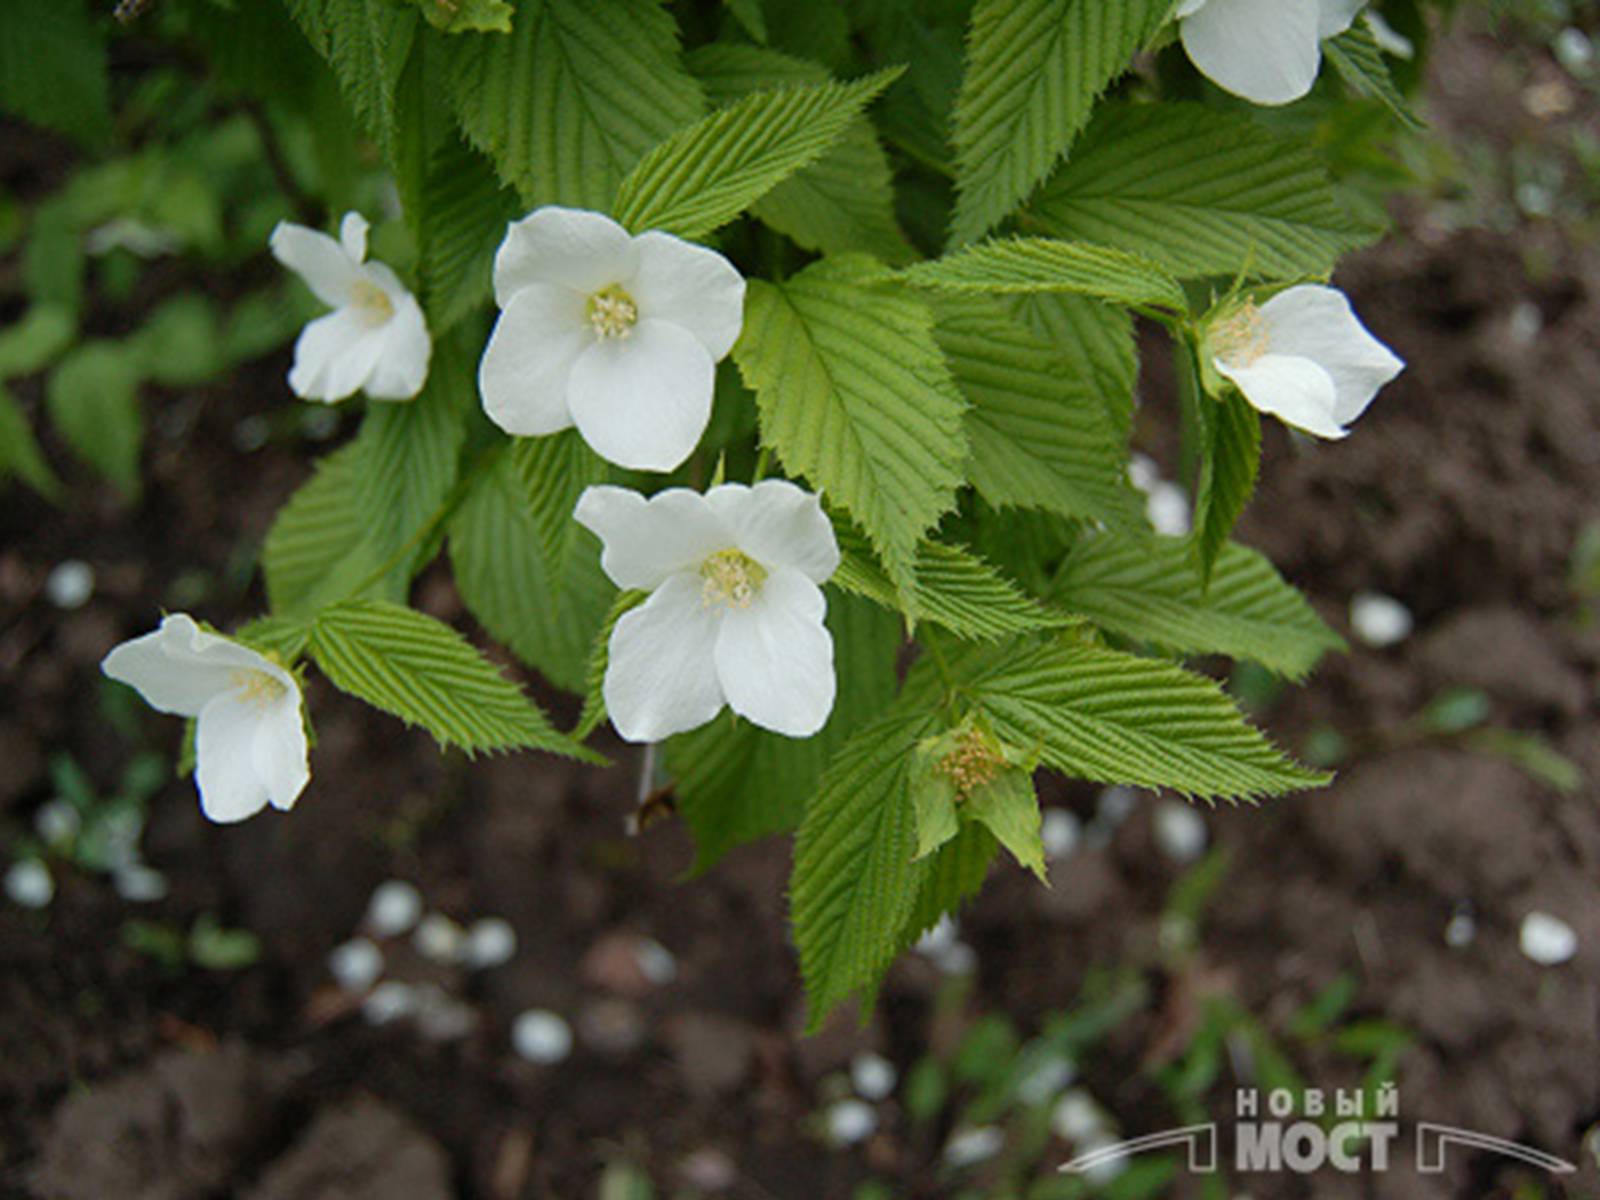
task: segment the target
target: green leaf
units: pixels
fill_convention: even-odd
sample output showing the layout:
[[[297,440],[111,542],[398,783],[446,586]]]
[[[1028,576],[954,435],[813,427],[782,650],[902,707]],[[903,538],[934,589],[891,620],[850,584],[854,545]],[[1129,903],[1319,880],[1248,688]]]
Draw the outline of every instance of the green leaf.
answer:
[[[995,239],[957,251],[942,258],[915,264],[899,273],[901,278],[914,285],[961,293],[1023,294],[1037,292],[1063,292],[1088,296],[1128,306],[1158,306],[1182,313],[1187,307],[1180,285],[1162,267],[1139,255],[1102,246],[1037,238]]]
[[[892,169],[869,120],[864,115],[850,122],[834,144],[813,163],[778,183],[751,206],[752,215],[806,249],[823,254],[868,253],[897,266],[917,256],[897,225]],[[826,84],[829,74],[820,65],[755,47],[716,43],[698,49],[689,56],[690,69],[705,85],[711,102],[720,105],[778,84]]]
[[[808,806],[797,838],[790,896],[792,922],[808,999],[808,1031],[815,1031],[830,1010],[854,990],[872,991],[898,949],[900,932],[910,921],[927,863],[913,864],[915,826],[907,786],[914,746],[936,728],[932,714],[896,706],[851,739],[827,768],[818,793]]]
[[[163,303],[129,341],[129,347],[137,357],[141,373],[169,387],[191,387],[222,374],[226,366],[213,301],[197,293],[183,293]]]
[[[909,592],[899,591],[872,554],[869,544],[851,529],[840,530],[841,564],[832,581],[837,588],[863,596],[884,607],[901,612],[908,599],[912,618],[929,620],[966,639],[999,640],[1073,623],[1069,616],[1048,611],[984,561],[962,548],[930,540],[919,545],[914,565],[915,578]]]
[[[397,92],[417,32],[417,14],[385,0],[284,0],[314,49],[330,64],[357,119],[374,138],[392,163],[398,156]]]
[[[1428,126],[1416,114],[1395,83],[1374,33],[1364,22],[1358,21],[1343,33],[1322,43],[1323,51],[1351,91],[1357,95],[1379,101],[1410,131],[1423,132]]]
[[[966,822],[953,839],[947,842],[915,872],[916,896],[912,910],[897,938],[895,953],[899,953],[913,944],[945,915],[954,912],[963,901],[978,891],[986,878],[997,847],[993,834],[983,825],[976,822]]]
[[[870,102],[898,77],[898,69],[881,72],[847,84],[829,82],[754,92],[666,140],[649,153],[622,182],[615,204],[616,219],[633,230],[662,229],[688,239],[701,238],[740,214],[779,183],[816,160],[831,147]]]
[[[1139,506],[1126,472],[1127,450],[1112,425],[1107,406],[1070,356],[1059,354],[985,297],[950,297],[934,305],[938,320],[935,332],[957,382],[971,404],[966,421],[972,455],[968,476],[981,495],[994,507],[1042,508],[1069,517],[1093,519],[1117,526],[1137,522]]]
[[[1203,589],[1187,542],[1173,538],[1107,536],[1084,539],[1070,555],[1051,593],[1052,600],[1115,634],[1183,653],[1219,653],[1255,662],[1296,680],[1309,672],[1326,652],[1344,649],[1344,642],[1259,553],[1231,543],[1218,556],[1209,587]]]
[[[968,450],[962,430],[963,402],[932,335],[932,315],[917,298],[876,282],[879,270],[870,259],[848,256],[816,263],[781,285],[751,280],[743,333],[733,352],[745,382],[758,395],[762,443],[776,450],[791,473],[798,474],[850,511],[867,531],[897,587],[909,587],[916,548],[923,533],[953,506]]]
[[[466,32],[510,32],[514,9],[508,0],[406,0],[422,11],[424,18],[433,26],[451,34]]]
[[[764,45],[768,42],[768,29],[761,0],[724,0],[724,6],[749,36],[759,44]]]
[[[70,346],[78,330],[70,309],[58,304],[38,303],[30,306],[20,319],[0,332],[0,381],[35,373],[45,368]]]
[[[1170,13],[1171,0],[980,0],[974,11],[968,47],[968,65],[955,110],[954,140],[957,150],[959,192],[952,232],[953,244],[974,241],[1014,209],[1048,174],[1082,128],[1098,96],[1127,69],[1135,53],[1155,34]]]
[[[92,21],[84,0],[8,0],[0,6],[0,110],[83,141],[96,142],[111,130],[106,43]]]
[[[488,632],[561,689],[583,691],[591,646],[612,602],[614,587],[599,568],[599,541],[569,518],[578,492],[595,477],[578,472],[595,470],[593,455],[573,431],[547,439],[516,441],[474,484],[448,525],[448,546],[458,588],[469,609]],[[531,456],[525,470],[519,468],[519,457]]]
[[[423,211],[420,272],[430,329],[436,338],[492,297],[492,264],[497,247],[506,235],[507,224],[520,214],[521,205],[514,193],[500,184],[489,161],[458,139],[450,138],[432,157],[423,186],[420,206]]]
[[[366,540],[385,558],[396,554],[434,518],[456,481],[468,414],[476,399],[472,364],[452,339],[436,342],[426,385],[412,401],[370,403],[356,441],[354,506]],[[411,565],[418,569],[436,547],[418,544]]]
[[[831,597],[826,621],[834,638],[838,693],[828,724],[812,738],[795,739],[764,731],[746,722],[720,718],[699,729],[670,739],[664,746],[667,765],[674,775],[680,811],[693,830],[696,848],[695,873],[709,868],[735,847],[770,834],[796,828],[833,752],[893,699],[896,683],[895,666],[901,638],[894,619],[869,603],[850,597]]]
[[[139,402],[139,372],[136,358],[120,345],[108,342],[90,342],[76,348],[63,358],[49,377],[46,401],[51,420],[71,447],[130,497],[140,492],[139,460],[143,434],[143,419]]]
[[[1014,316],[1051,346],[1052,352],[1071,363],[1070,377],[1081,381],[1101,398],[1120,444],[1127,445],[1131,432],[1139,362],[1132,317],[1126,310],[1085,296],[1043,292],[1016,296],[1011,302]]]
[[[39,493],[51,499],[59,498],[61,486],[44,458],[28,420],[21,408],[5,389],[0,385],[0,481],[13,473]]]
[[[594,638],[588,662],[584,691],[585,699],[573,736],[578,740],[586,740],[607,718],[603,687],[604,677],[609,664],[609,641],[617,622],[629,611],[643,603],[649,597],[647,592],[631,589],[618,592],[604,620]]]
[[[1071,157],[1028,207],[1029,224],[1055,237],[1098,243],[1136,252],[1181,278],[1248,273],[1273,279],[1325,274],[1341,255],[1372,240],[1378,231],[1359,223],[1337,199],[1326,171],[1301,138],[1284,136],[1264,128],[1249,117],[1192,104],[1108,104],[1080,139]]]
[[[277,654],[284,663],[294,663],[303,655],[309,642],[310,632],[309,624],[302,620],[271,616],[264,616],[249,622],[232,633],[231,637],[262,652]]]
[[[263,545],[262,562],[270,608],[276,617],[308,617],[326,605],[346,598],[382,567],[387,559],[367,538],[357,499],[361,448],[351,443],[319,462],[312,477],[281,508]],[[395,601],[403,599],[410,573],[403,571],[391,572],[372,586],[376,595]]]
[[[1294,764],[1245,721],[1218,684],[1169,664],[1062,639],[1031,645],[969,652],[954,668],[960,694],[972,700],[990,719],[997,734],[1010,744],[1039,748],[1044,763],[1071,776],[1098,782],[1171,789],[1192,796],[1247,799],[1321,786],[1331,777]]]
[[[424,727],[440,742],[472,753],[520,748],[539,749],[592,761],[594,756],[554,730],[538,708],[454,629],[413,609],[381,601],[355,599],[320,611],[311,630],[310,651],[319,668],[337,687],[410,724]]]
[[[1203,586],[1208,585],[1216,560],[1253,492],[1260,461],[1261,429],[1259,413],[1235,392],[1215,401],[1204,395],[1198,397],[1197,407],[1205,448],[1195,509],[1192,543]]]
[[[678,34],[671,17],[656,0],[520,0],[509,35],[463,34],[448,41],[449,92],[457,117],[470,140],[494,161],[501,177],[531,205],[560,204],[607,210],[624,175],[652,148],[703,113],[700,89],[679,63]]]

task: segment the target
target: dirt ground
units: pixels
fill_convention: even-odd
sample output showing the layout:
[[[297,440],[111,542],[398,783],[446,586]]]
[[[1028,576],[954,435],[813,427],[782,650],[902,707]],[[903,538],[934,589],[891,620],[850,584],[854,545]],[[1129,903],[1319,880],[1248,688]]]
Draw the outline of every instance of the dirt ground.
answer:
[[[915,954],[893,971],[876,1018],[803,1040],[800,988],[783,921],[787,843],[757,844],[690,882],[688,836],[671,820],[629,838],[639,757],[620,743],[606,773],[523,756],[470,764],[316,683],[314,784],[291,816],[224,828],[203,821],[190,782],[170,781],[154,796],[143,852],[170,885],[164,900],[131,904],[102,875],[60,866],[54,903],[39,912],[0,903],[0,1194],[91,1200],[590,1197],[607,1161],[637,1162],[664,1194],[772,1198],[846,1197],[869,1176],[910,1198],[954,1195],[897,1094],[879,1104],[879,1132],[852,1148],[826,1145],[814,1120],[854,1052],[873,1047],[904,1073],[952,1034],[939,971]],[[1567,570],[1582,528],[1600,519],[1600,249],[1553,222],[1522,218],[1457,229],[1422,202],[1400,214],[1403,236],[1350,262],[1338,278],[1369,325],[1410,363],[1343,444],[1311,448],[1270,428],[1259,495],[1242,528],[1341,630],[1353,595],[1372,589],[1400,598],[1417,618],[1413,636],[1383,651],[1357,646],[1257,714],[1290,747],[1334,728],[1351,748],[1332,790],[1206,818],[1232,863],[1182,972],[1152,956],[1177,868],[1157,850],[1148,796],[1110,836],[1053,863],[1051,891],[1001,867],[961,921],[977,967],[965,1014],[1006,1013],[1025,1031],[1072,1004],[1092,967],[1132,964],[1150,979],[1154,1000],[1079,1066],[1126,1137],[1180,1124],[1152,1074],[1205,995],[1230,995],[1275,1029],[1342,974],[1355,980],[1354,1014],[1393,1021],[1414,1036],[1397,1067],[1403,1129],[1428,1120],[1530,1144],[1581,1166],[1563,1180],[1477,1152],[1455,1155],[1447,1172],[1251,1178],[1250,1196],[1476,1197],[1598,1194],[1589,1132],[1600,1120],[1600,697],[1600,629],[1580,621]],[[260,606],[237,559],[307,470],[303,441],[240,449],[239,422],[282,409],[284,360],[274,357],[218,388],[150,393],[146,499],[131,509],[81,476],[64,511],[13,489],[0,512],[0,820],[21,831],[53,793],[51,758],[66,751],[109,790],[141,744],[174,754],[179,724],[138,710],[131,726],[108,716],[96,663],[199,586],[218,625]],[[328,952],[357,932],[374,887],[404,879],[456,922],[504,916],[518,935],[511,961],[472,973],[392,942],[387,975],[436,988],[458,1029],[405,1019],[374,1026],[330,978]],[[1430,113],[1453,142],[1551,139],[1571,122],[1600,122],[1592,94],[1565,116],[1537,117],[1497,72],[1493,39],[1472,31],[1453,37],[1435,62]],[[1486,692],[1494,726],[1537,734],[1586,772],[1573,795],[1456,741],[1393,735],[1448,687]],[[234,972],[165,963],[127,943],[129,918],[185,930],[202,914],[261,939],[259,959]],[[577,1034],[570,1057],[540,1066],[511,1051],[514,1019],[530,1007],[564,1014]],[[1578,935],[1578,953],[1562,966],[1537,966],[1518,949],[1521,919],[1534,909],[1560,916]],[[50,568],[70,557],[95,567],[96,594],[64,614],[43,593]],[[1295,1052],[1306,1079],[1330,1087],[1350,1082],[1337,1057],[1313,1046]],[[1051,782],[1046,800],[1090,818],[1096,790]],[[462,616],[447,582],[429,576],[417,593],[430,612]],[[1232,1076],[1209,1094],[1214,1118],[1231,1112]],[[1477,936],[1451,946],[1445,929],[1469,913]]]

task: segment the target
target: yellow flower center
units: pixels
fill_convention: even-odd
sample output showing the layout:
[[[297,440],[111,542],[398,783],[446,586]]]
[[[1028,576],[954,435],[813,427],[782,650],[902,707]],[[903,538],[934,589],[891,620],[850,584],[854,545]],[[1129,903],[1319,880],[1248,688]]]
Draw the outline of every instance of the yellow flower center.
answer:
[[[394,306],[386,292],[368,279],[358,278],[352,285],[351,290],[352,302],[366,324],[372,327],[380,326],[388,322],[394,315]]]
[[[738,550],[729,548],[711,555],[701,563],[700,573],[704,581],[702,593],[706,608],[721,604],[744,610],[752,604],[768,574],[763,567]]]
[[[247,702],[264,711],[283,696],[287,689],[281,680],[261,669],[240,668],[233,671],[231,677],[241,701]]]
[[[1207,342],[1213,356],[1233,366],[1251,366],[1270,351],[1270,340],[1268,328],[1260,310],[1253,301],[1246,301],[1214,323],[1207,334]]]
[[[993,781],[1000,773],[1005,764],[1003,755],[979,729],[973,728],[966,733],[961,742],[939,762],[939,769],[957,789],[958,799],[964,799],[979,788]]]
[[[637,307],[633,299],[620,285],[612,284],[592,294],[588,299],[586,307],[586,318],[600,340],[623,339],[629,337],[638,319]]]

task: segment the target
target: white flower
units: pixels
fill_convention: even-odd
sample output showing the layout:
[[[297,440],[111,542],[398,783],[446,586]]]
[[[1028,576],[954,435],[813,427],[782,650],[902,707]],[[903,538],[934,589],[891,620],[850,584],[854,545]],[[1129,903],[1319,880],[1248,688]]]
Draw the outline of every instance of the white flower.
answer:
[[[825,724],[836,696],[832,638],[823,623],[827,604],[819,587],[836,569],[840,556],[831,526],[816,497],[786,481],[770,480],[754,485],[724,484],[704,494],[673,488],[649,498],[614,486],[589,487],[579,499],[574,517],[603,540],[602,568],[620,588],[651,590],[648,600],[619,619],[611,636],[603,693],[609,715],[620,734],[630,741],[652,742],[709,722],[726,704],[755,724],[791,737],[809,737]]]
[[[500,316],[481,362],[479,380],[485,411],[507,433],[524,436],[549,435],[575,424],[588,444],[608,460],[631,469],[669,471],[684,462],[699,441],[711,414],[716,362],[727,355],[741,330],[745,282],[734,267],[718,253],[654,230],[635,237],[601,213],[545,206],[511,226],[496,255],[494,282]]]
[[[302,399],[337,402],[363,389],[375,400],[407,400],[417,395],[426,380],[432,344],[419,304],[385,263],[365,262],[368,222],[354,211],[343,218],[339,240],[301,225],[280,221],[270,239],[274,257],[302,277],[315,296],[336,310],[309,323],[297,340],[289,387]]]
[[[1280,105],[1301,98],[1311,90],[1321,67],[1321,41],[1348,30],[1366,0],[1180,0],[1176,13],[1185,50],[1196,67],[1221,88],[1260,105]]]
[[[134,687],[157,711],[196,718],[196,774],[203,812],[214,822],[236,822],[256,814],[269,803],[280,810],[290,809],[308,781],[307,742],[301,715],[301,693],[298,683],[286,669],[253,649],[199,627],[188,615],[168,615],[156,631],[116,646],[101,663],[105,675]]]
[[[1362,415],[1380,388],[1401,373],[1405,364],[1363,327],[1342,291],[1319,285],[1298,285],[1280,293],[1259,307],[1248,301],[1226,313],[1206,331],[1206,349],[1214,370],[1237,386],[1251,406],[1307,433],[1336,440],[1349,433],[1345,426]]]

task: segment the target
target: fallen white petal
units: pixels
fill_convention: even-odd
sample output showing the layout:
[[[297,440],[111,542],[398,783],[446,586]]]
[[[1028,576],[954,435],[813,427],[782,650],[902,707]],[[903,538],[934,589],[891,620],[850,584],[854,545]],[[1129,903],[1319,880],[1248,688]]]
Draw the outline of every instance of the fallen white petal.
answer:
[[[1414,627],[1414,619],[1409,609],[1401,602],[1393,597],[1378,592],[1364,591],[1351,598],[1350,619],[1352,631],[1360,642],[1375,648],[1382,648],[1397,644],[1409,637]]]
[[[1576,933],[1565,921],[1548,913],[1533,911],[1525,916],[1520,929],[1519,942],[1522,953],[1537,964],[1549,966],[1565,963],[1575,955],[1578,945]]]
[[[1155,841],[1164,854],[1176,863],[1187,864],[1199,859],[1206,849],[1208,835],[1204,818],[1188,804],[1176,801],[1161,801],[1156,807],[1152,816]]]
[[[897,1070],[888,1060],[877,1054],[865,1052],[854,1057],[849,1065],[852,1083],[857,1093],[865,1100],[876,1102],[885,1099],[892,1093],[898,1078]]]
[[[393,937],[403,934],[415,926],[422,913],[423,899],[420,892],[409,882],[392,880],[381,884],[375,889],[370,899],[365,920],[369,928],[379,937]]]
[[[571,1027],[564,1018],[548,1010],[530,1009],[518,1015],[512,1025],[511,1040],[514,1051],[521,1057],[531,1062],[546,1065],[562,1061],[570,1054],[573,1043]]]
[[[868,1138],[876,1131],[878,1123],[876,1114],[870,1106],[859,1100],[847,1099],[831,1105],[824,1116],[828,1139],[836,1145],[843,1146],[854,1145]]]
[[[343,943],[330,952],[328,959],[329,971],[335,982],[346,991],[360,993],[366,992],[381,978],[385,964],[383,953],[369,938],[359,937]]]

